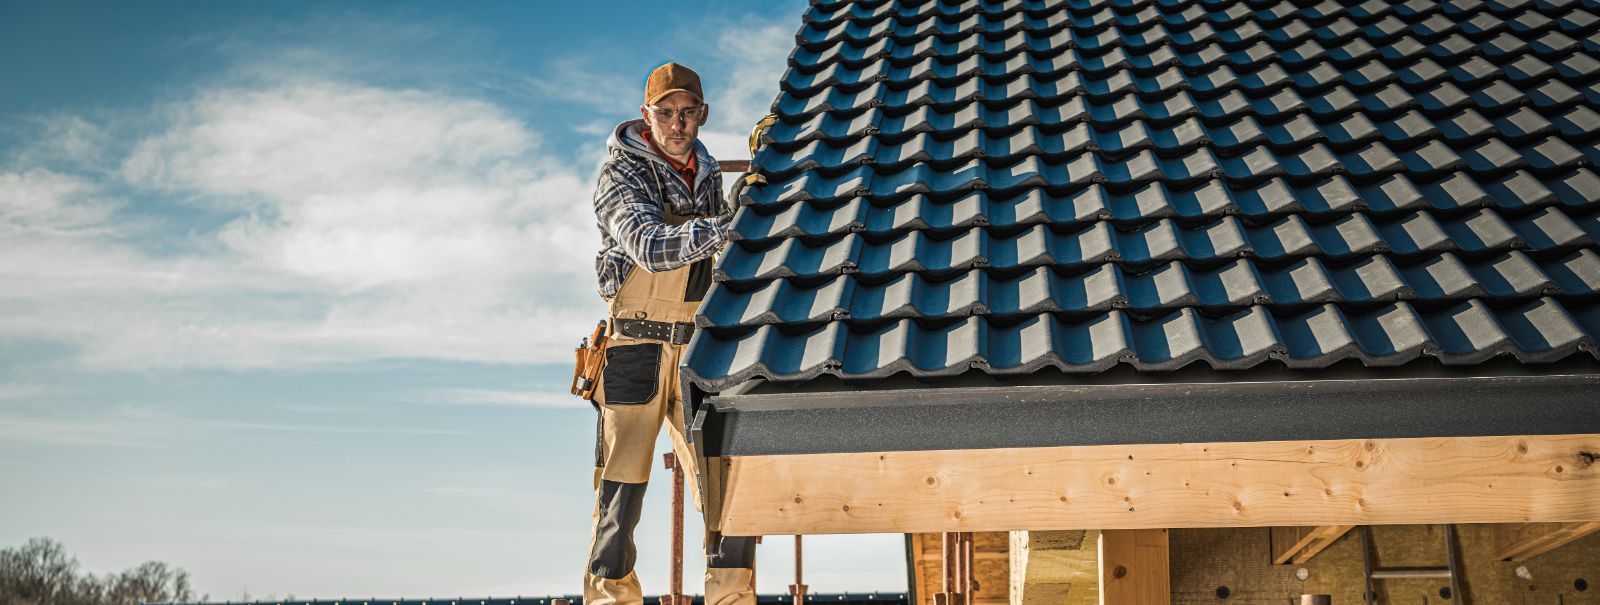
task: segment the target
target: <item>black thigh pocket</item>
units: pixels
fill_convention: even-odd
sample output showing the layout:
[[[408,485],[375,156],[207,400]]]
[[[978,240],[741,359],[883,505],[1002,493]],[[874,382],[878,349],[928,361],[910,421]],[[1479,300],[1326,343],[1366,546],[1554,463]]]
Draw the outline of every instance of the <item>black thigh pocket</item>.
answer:
[[[605,353],[606,357],[603,375],[604,402],[608,405],[633,405],[647,403],[655,396],[659,382],[661,347],[660,343],[643,343],[607,347]]]

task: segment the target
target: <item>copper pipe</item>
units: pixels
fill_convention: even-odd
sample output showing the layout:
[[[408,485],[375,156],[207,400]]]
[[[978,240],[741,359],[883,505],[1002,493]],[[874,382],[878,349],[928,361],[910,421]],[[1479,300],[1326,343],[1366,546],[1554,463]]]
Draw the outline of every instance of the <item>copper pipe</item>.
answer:
[[[790,586],[790,591],[793,596],[793,605],[804,605],[804,599],[806,595],[808,587],[803,583],[803,560],[802,539],[802,535],[794,535],[794,542],[795,579],[794,584]]]
[[[943,590],[933,595],[933,605],[961,605],[957,589],[957,579],[959,562],[958,557],[959,533],[953,532],[943,532],[941,536],[941,558],[943,582]]]
[[[969,605],[973,602],[973,576],[976,571],[973,567],[974,554],[973,549],[973,533],[969,531],[962,531],[962,584],[960,584],[960,592],[962,592],[962,603]]]

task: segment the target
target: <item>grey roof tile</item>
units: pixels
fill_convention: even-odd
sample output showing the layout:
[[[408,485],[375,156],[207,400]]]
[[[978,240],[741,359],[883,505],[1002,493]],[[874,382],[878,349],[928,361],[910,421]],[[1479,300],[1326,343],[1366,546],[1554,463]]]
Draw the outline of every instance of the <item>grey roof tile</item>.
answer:
[[[1466,366],[1503,354],[1531,364],[1594,352],[1600,321],[1600,62],[1600,6],[1590,2],[1299,0],[1285,3],[1215,0],[932,1],[815,2],[807,12],[772,107],[780,121],[764,133],[754,165],[769,184],[746,188],[730,245],[696,321],[704,327],[690,347],[685,376],[711,391],[754,377],[798,382],[826,374],[862,380],[903,372],[930,379],[973,371],[1009,376],[1053,368],[1070,373],[1097,372],[1119,364],[1154,373],[1198,362],[1229,370],[1269,363],[1315,369],[1351,358],[1368,365],[1400,365],[1424,356]]]

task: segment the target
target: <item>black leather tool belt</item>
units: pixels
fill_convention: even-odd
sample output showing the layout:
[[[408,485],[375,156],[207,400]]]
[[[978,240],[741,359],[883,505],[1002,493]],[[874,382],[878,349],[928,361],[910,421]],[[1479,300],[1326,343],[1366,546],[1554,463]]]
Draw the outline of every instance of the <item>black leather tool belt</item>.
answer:
[[[679,322],[663,322],[619,318],[615,320],[617,332],[629,337],[655,340],[673,344],[684,344],[688,342],[695,328],[694,324]]]

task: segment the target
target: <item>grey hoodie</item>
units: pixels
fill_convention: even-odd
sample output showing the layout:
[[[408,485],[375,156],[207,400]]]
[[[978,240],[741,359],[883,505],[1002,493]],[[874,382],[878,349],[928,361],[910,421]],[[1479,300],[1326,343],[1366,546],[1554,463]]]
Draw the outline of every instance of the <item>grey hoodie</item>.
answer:
[[[606,142],[610,157],[601,169],[593,201],[603,244],[595,259],[599,293],[604,298],[612,298],[634,265],[653,272],[675,269],[714,255],[727,242],[726,225],[733,213],[724,200],[721,174],[716,162],[698,140],[695,145],[696,175],[691,189],[665,159],[658,156],[641,134],[645,122],[638,119],[620,123]],[[663,207],[682,217],[698,217],[678,225],[666,224]]]

